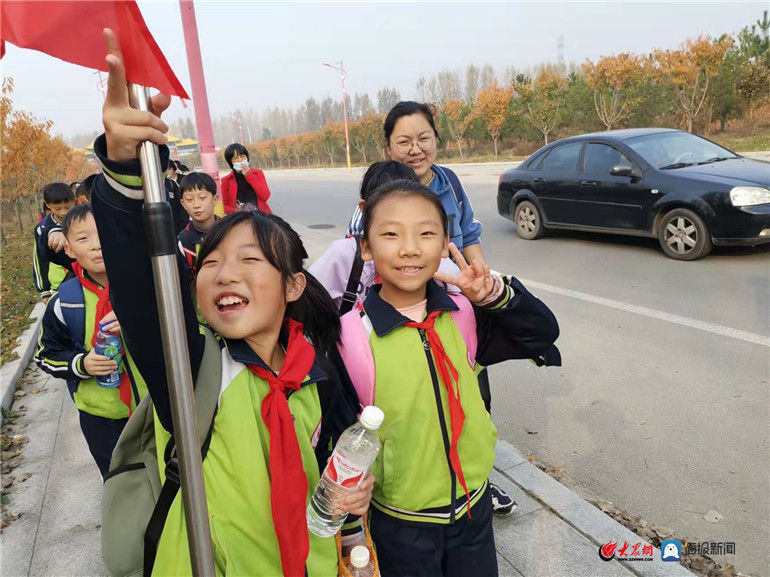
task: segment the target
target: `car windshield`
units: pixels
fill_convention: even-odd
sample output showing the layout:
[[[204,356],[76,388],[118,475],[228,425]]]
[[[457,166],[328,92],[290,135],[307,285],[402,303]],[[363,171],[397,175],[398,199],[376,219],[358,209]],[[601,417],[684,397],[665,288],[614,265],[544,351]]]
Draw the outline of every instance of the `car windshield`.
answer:
[[[696,164],[705,164],[737,157],[734,153],[709,141],[689,133],[674,131],[646,135],[627,139],[625,143],[656,169],[673,169]]]

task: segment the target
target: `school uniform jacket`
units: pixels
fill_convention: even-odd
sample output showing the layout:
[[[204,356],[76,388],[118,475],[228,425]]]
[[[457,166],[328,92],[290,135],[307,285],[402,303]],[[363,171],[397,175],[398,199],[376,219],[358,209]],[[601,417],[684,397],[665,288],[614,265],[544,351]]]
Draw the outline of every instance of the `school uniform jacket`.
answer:
[[[41,324],[34,361],[41,369],[55,377],[66,380],[70,394],[79,410],[97,416],[113,419],[121,419],[129,416],[128,407],[121,401],[118,388],[103,388],[96,382],[96,378],[87,373],[84,363],[85,356],[92,348],[91,343],[94,333],[97,295],[83,287],[85,315],[84,338],[85,343],[78,342],[66,324],[62,310],[63,304],[58,293],[54,294],[46,307]],[[124,346],[124,359],[123,370],[127,370],[132,389],[132,410],[147,393],[147,388],[132,359],[128,349]],[[74,278],[64,282],[80,283],[79,279]]]
[[[48,247],[48,236],[54,232],[62,232],[61,224],[54,220],[53,216],[49,214],[36,224],[34,232],[33,265],[33,275],[35,286],[42,298],[50,297],[71,270],[72,259],[64,251],[56,252]]]
[[[386,417],[380,429],[382,448],[372,468],[376,481],[371,505],[391,516],[407,521],[448,524],[467,513],[468,499],[449,464],[450,418],[446,389],[438,374],[424,331],[404,326],[409,320],[379,296],[379,285],[369,291],[363,304],[364,320],[372,325],[369,340],[375,364],[375,387],[374,404],[384,411]],[[475,359],[470,359],[468,349],[450,313],[458,307],[439,284],[431,280],[427,286],[427,315],[435,311],[446,311],[438,315],[434,325],[447,354],[458,371],[460,395],[466,420],[457,446],[472,506],[481,498],[494,463],[494,449],[497,433],[480,395],[477,377],[478,368],[511,359],[526,359],[538,356],[551,349],[558,335],[558,324],[551,311],[514,278],[497,300],[484,307],[474,306],[478,347]]]
[[[269,434],[260,414],[262,400],[269,390],[267,382],[253,374],[245,365],[252,364],[268,367],[244,341],[221,339],[222,376],[220,397],[208,451],[203,466],[217,575],[280,575],[282,571],[277,540],[270,510]],[[138,161],[117,163],[107,160],[104,135],[95,141],[96,154],[106,170],[94,183],[93,204],[111,289],[111,301],[121,323],[123,334],[148,385],[155,409],[158,456],[162,455],[172,426],[150,261],[145,243]],[[288,397],[308,484],[308,500],[318,482],[332,445],[344,429],[355,421],[357,397],[345,373],[340,374],[323,356],[317,355],[316,361],[299,390]],[[159,545],[153,575],[191,575],[191,570],[180,493],[171,507]],[[192,372],[196,376],[202,356],[204,342],[191,300],[188,275],[182,259],[178,254],[179,274]],[[337,575],[337,556],[334,540],[318,538],[311,533],[307,572],[309,577]],[[164,145],[161,149],[162,165],[168,162],[168,149]],[[322,399],[327,399],[325,412],[321,411]]]

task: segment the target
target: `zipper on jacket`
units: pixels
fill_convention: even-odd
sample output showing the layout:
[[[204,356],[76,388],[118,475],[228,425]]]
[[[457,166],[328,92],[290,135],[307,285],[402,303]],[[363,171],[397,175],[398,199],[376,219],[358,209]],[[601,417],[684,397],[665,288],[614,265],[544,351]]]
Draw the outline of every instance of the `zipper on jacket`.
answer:
[[[450,454],[450,441],[442,404],[438,379],[430,345],[425,332],[423,329],[418,329],[426,356],[431,376],[442,435],[448,465],[451,479],[450,524],[455,524],[456,502],[456,476],[451,463]]]

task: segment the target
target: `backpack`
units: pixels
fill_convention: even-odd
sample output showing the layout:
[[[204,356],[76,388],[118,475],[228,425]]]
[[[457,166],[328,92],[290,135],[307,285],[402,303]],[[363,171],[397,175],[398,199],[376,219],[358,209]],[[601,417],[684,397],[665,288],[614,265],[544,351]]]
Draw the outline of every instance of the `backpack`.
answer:
[[[57,291],[64,322],[77,345],[85,349],[85,299],[82,285],[75,276],[60,284]],[[134,399],[139,400],[139,393],[129,364],[124,357],[122,364],[128,375]],[[79,379],[66,380],[70,395],[74,400],[74,393],[78,390]]]
[[[168,513],[181,485],[173,435],[167,444],[164,456],[165,466],[165,479],[161,485],[156,446],[154,411],[150,395],[146,395],[136,409],[122,432],[112,455],[109,473],[105,476],[102,503],[102,559],[110,574],[115,577],[151,577],[158,545]],[[218,405],[222,374],[222,359],[220,344],[210,329],[204,327],[205,346],[194,388],[197,430],[202,460],[206,458]],[[318,395],[323,416],[333,401],[333,388],[318,386]],[[333,374],[333,367],[320,355],[317,360],[328,376]]]
[[[112,455],[109,473],[105,476],[102,503],[102,558],[111,576],[139,577],[151,575],[158,544],[168,513],[181,485],[173,435],[168,442],[165,455],[165,481],[161,484],[156,447],[154,412],[150,395],[146,395],[136,408],[121,434]],[[206,456],[221,386],[222,363],[219,343],[211,331],[204,328],[205,345],[195,386],[195,403],[198,437],[203,460]]]
[[[356,250],[349,278],[341,301],[339,312],[341,316],[352,310],[358,299],[357,295],[364,264],[361,254],[361,235],[354,235],[353,237],[356,241]]]
[[[358,395],[361,407],[374,404],[375,392],[375,364],[369,338],[373,328],[369,319],[362,310],[352,310],[340,317],[341,327],[341,340],[340,353],[350,378]],[[468,360],[472,368],[476,368],[475,359],[478,345],[475,315],[472,305],[469,300],[460,294],[448,293],[450,297],[460,309],[450,312],[453,320],[466,344],[468,353]]]

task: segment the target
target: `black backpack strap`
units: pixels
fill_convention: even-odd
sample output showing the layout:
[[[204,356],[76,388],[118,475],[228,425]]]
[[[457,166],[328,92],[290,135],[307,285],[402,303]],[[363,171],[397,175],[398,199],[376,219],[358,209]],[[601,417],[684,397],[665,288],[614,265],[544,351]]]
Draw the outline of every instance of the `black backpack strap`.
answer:
[[[201,460],[205,460],[210,444],[218,402],[218,396],[221,384],[221,350],[218,341],[208,329],[203,329],[206,342],[203,356],[195,384],[195,395],[199,442],[201,443]],[[158,499],[146,529],[144,538],[143,577],[151,577],[158,546],[169,511],[181,486],[178,461],[175,449],[175,440],[172,434],[166,446],[164,454],[165,468],[165,479]],[[207,428],[202,429],[204,423],[208,423]],[[201,435],[205,429],[205,436]]]
[[[177,459],[173,458],[166,463],[165,472],[166,477],[151,517],[146,529],[144,538],[143,573],[144,577],[151,577],[159,541],[163,531],[168,513],[181,486]]]
[[[357,295],[364,264],[361,254],[361,245],[359,236],[355,236],[356,244],[356,251],[350,274],[340,307],[340,316],[351,310],[357,301]]]

